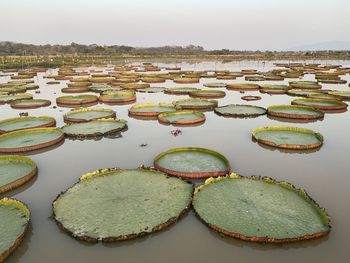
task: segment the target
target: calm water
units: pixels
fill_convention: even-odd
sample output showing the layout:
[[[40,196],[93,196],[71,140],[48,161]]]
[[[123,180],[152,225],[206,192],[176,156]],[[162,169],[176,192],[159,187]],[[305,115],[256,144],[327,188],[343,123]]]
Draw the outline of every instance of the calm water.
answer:
[[[350,196],[349,155],[350,113],[325,114],[325,120],[309,123],[293,123],[289,125],[310,128],[325,135],[325,143],[319,150],[309,153],[290,153],[264,148],[253,142],[251,138],[252,128],[269,125],[288,125],[288,123],[270,119],[266,116],[248,119],[222,118],[212,112],[205,112],[207,119],[203,126],[180,128],[183,134],[175,137],[170,134],[174,127],[161,125],[156,121],[136,120],[127,116],[127,109],[132,105],[116,106],[98,105],[116,110],[117,117],[127,119],[129,129],[123,133],[121,138],[81,141],[68,139],[61,145],[49,151],[28,155],[37,163],[39,170],[38,176],[28,184],[6,194],[28,203],[32,213],[32,228],[19,248],[7,261],[12,263],[17,262],[29,263],[46,262],[138,262],[250,262],[256,260],[260,262],[345,262],[350,256],[348,245],[350,241],[350,209],[349,202]],[[254,244],[220,236],[206,227],[190,212],[180,221],[165,231],[139,239],[111,244],[90,244],[77,241],[59,230],[57,226],[51,218],[51,204],[57,195],[75,183],[81,174],[101,168],[113,167],[134,168],[143,164],[149,167],[157,154],[168,149],[182,146],[196,146],[215,150],[226,156],[231,163],[234,171],[243,175],[254,175],[269,176],[279,180],[285,180],[305,189],[331,216],[332,229],[329,236],[321,239],[292,244],[276,245]],[[234,71],[245,69],[256,69],[266,71],[273,67],[272,63],[250,62],[214,63],[216,62],[188,63],[184,62],[176,64],[184,70],[201,70],[228,69]],[[227,96],[219,101],[219,106],[231,103],[251,104],[266,107],[273,104],[289,104],[295,98],[284,95],[265,95],[258,92],[248,92],[244,93],[263,97],[261,101],[245,102],[239,98],[244,95],[233,91],[227,91]],[[58,85],[47,85],[42,72],[34,80],[41,85],[41,94],[34,94],[34,98],[49,98],[54,102],[54,97],[62,95],[60,90],[64,85],[65,81]],[[137,93],[137,103],[154,102],[170,102],[188,96],[176,96],[157,93],[153,94]],[[47,115],[56,117],[58,126],[64,125],[62,116],[69,108],[47,108],[28,110],[31,116]],[[243,77],[235,80],[224,81],[213,79],[202,79],[200,84],[151,84],[155,86],[187,86],[202,87],[202,83],[215,82],[243,82]],[[1,105],[0,110],[1,119],[18,116],[19,110],[13,110],[7,105]],[[322,84],[324,89],[350,90],[347,85]],[[349,66],[350,61],[323,61],[324,64],[331,63]],[[288,81],[275,81],[262,83],[281,84]],[[160,66],[175,66],[175,64],[154,63]],[[306,75],[304,79],[312,80],[314,75]],[[8,81],[9,77],[0,77],[1,82]],[[139,146],[147,143],[146,147]],[[350,79],[348,74],[345,79]]]

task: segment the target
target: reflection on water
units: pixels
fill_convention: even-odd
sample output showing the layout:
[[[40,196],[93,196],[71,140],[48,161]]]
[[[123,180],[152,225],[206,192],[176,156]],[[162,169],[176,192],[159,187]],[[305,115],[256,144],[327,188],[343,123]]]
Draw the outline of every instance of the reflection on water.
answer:
[[[320,149],[302,154],[290,154],[284,150],[269,149],[252,142],[251,132],[254,128],[273,125],[288,125],[288,123],[262,116],[255,118],[222,118],[211,111],[205,113],[206,121],[203,125],[194,127],[181,127],[181,136],[172,136],[173,126],[160,125],[157,121],[146,121],[128,117],[128,108],[132,105],[112,105],[98,104],[98,107],[111,108],[117,112],[117,118],[128,120],[128,131],[123,132],[123,138],[108,138],[104,137],[99,140],[68,140],[49,149],[27,154],[38,164],[39,172],[37,177],[18,189],[11,191],[7,195],[23,201],[30,207],[32,214],[32,229],[18,250],[6,262],[36,263],[41,262],[59,263],[66,262],[152,262],[234,262],[346,262],[350,255],[348,247],[350,240],[350,207],[348,203],[350,196],[349,186],[350,182],[348,159],[350,126],[350,112],[326,114],[324,120],[304,123],[291,123],[291,125],[308,128],[323,134],[325,139],[324,144]],[[147,166],[152,165],[154,157],[168,149],[188,146],[209,148],[222,154],[231,162],[232,170],[242,175],[253,175],[268,176],[280,181],[289,181],[297,187],[303,187],[331,216],[332,230],[329,237],[297,243],[280,245],[255,244],[221,236],[209,229],[197,219],[192,210],[176,224],[161,232],[138,239],[111,244],[89,244],[77,241],[61,231],[50,217],[52,213],[51,204],[58,194],[77,182],[80,176],[84,173],[107,167],[136,168],[143,164]],[[273,68],[272,62],[252,62],[248,61],[228,62],[192,61],[188,62],[169,60],[169,64],[155,62],[157,66],[180,67],[184,70],[225,70],[238,71],[243,68],[267,71]],[[257,91],[245,92],[246,95],[257,95],[263,98],[258,101],[246,102],[240,99],[241,93],[218,88],[226,91],[226,97],[218,100],[220,106],[231,104],[246,104],[266,107],[278,104],[290,104],[294,98],[286,95],[274,95],[262,94]],[[34,81],[42,86],[40,95],[33,92],[35,98],[49,98],[55,105],[55,97],[64,95],[60,90],[68,81],[63,81],[58,85],[46,85],[42,72]],[[169,103],[189,96],[176,96],[159,93],[137,93],[137,103]],[[30,116],[50,115],[56,118],[58,127],[64,126],[63,115],[71,108],[52,107],[28,110]],[[202,83],[219,82],[217,80],[203,78],[199,84],[174,84],[168,80],[163,87],[173,87],[188,86],[202,88]],[[18,111],[12,110],[9,105],[1,105],[1,119],[18,116]],[[323,84],[323,89],[349,90],[346,84],[338,85]],[[348,61],[321,61],[324,64],[337,64],[350,65]],[[240,77],[235,80],[220,80],[220,82],[234,83],[244,82],[244,78]],[[264,84],[285,84],[292,79],[281,81],[265,81]],[[305,74],[304,80],[314,80],[314,75]],[[9,77],[0,77],[0,82],[8,81]],[[350,80],[349,75],[341,77]],[[315,64],[319,61],[308,61]],[[203,182],[197,179],[196,184]]]

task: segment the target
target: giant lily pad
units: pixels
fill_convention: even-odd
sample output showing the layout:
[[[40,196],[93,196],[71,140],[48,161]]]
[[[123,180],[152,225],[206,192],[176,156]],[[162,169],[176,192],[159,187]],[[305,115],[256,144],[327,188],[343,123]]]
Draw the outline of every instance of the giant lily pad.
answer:
[[[0,262],[4,262],[17,248],[23,241],[24,237],[28,230],[30,221],[30,213],[29,209],[26,205],[21,202],[17,200],[5,197],[5,198],[0,199],[0,234],[1,238],[0,247]]]
[[[116,91],[112,93],[104,94],[99,97],[99,101],[104,103],[119,104],[131,103],[136,101],[136,96],[134,91],[130,90],[131,91],[127,91],[121,90],[123,91]]]
[[[81,105],[94,103],[98,101],[98,99],[96,96],[92,95],[77,95],[75,96],[62,96],[57,98],[56,101],[58,105]]]
[[[204,123],[206,118],[205,117],[204,113],[198,111],[184,110],[179,110],[181,111],[168,112],[159,114],[158,117],[158,121],[163,124],[170,125],[168,124],[177,125],[190,125]]]
[[[33,98],[32,94],[26,93],[15,93],[17,94],[7,95],[1,95],[0,98],[0,103],[9,103],[13,101],[25,99],[31,99]]]
[[[205,84],[202,85],[209,88],[222,88],[226,87],[227,84],[225,83],[207,83]]]
[[[344,110],[346,109],[348,105],[345,103],[341,101],[335,100],[313,99],[309,98],[311,99],[296,99],[291,102],[292,106],[293,105],[310,106],[311,107],[322,110]]]
[[[4,193],[20,186],[24,184],[34,177],[37,173],[37,167],[34,161],[27,157],[19,156],[14,156],[0,156],[0,171],[1,169],[0,178],[0,193]]]
[[[347,80],[341,79],[320,79],[318,80],[320,83],[331,84],[346,84],[347,82]]]
[[[44,107],[51,105],[51,101],[50,100],[42,99],[35,99],[33,100],[27,99],[23,100],[16,100],[10,103],[11,108],[18,109],[33,109],[37,108]]]
[[[26,90],[25,86],[8,86],[10,87],[1,88],[0,91],[5,92],[7,92],[9,94],[13,94],[22,93],[22,94],[27,91]]]
[[[226,93],[224,91],[218,90],[194,90],[196,91],[191,91],[189,94],[190,97],[199,98],[222,98],[226,96]]]
[[[128,112],[130,116],[143,117],[156,117],[160,114],[164,112],[169,112],[176,111],[176,108],[171,104],[166,104],[162,103],[158,104],[150,103],[146,103],[148,104],[138,104],[131,107]]]
[[[165,95],[166,94],[179,95],[187,95],[191,92],[194,91],[199,90],[198,88],[188,87],[178,87],[174,88],[168,88],[164,90]]]
[[[230,84],[227,84],[226,87],[229,90],[235,90],[246,91],[259,90],[260,86],[256,84],[246,83],[234,83]]]
[[[26,116],[24,117],[19,117],[2,120],[0,122],[0,134],[19,130],[35,128],[44,127],[52,127],[56,125],[56,120],[52,117],[45,116],[37,117]]]
[[[199,80],[199,78],[191,77],[183,77],[181,78],[174,78],[173,81],[175,83],[184,84],[188,84],[199,83],[200,78]]]
[[[288,96],[289,95],[296,96],[307,97],[308,95],[315,94],[322,94],[322,92],[321,90],[313,89],[291,89],[287,91]]]
[[[169,177],[158,171],[144,169],[122,170],[114,168],[112,169],[104,169],[83,175],[78,183],[74,185],[65,192],[59,195],[53,203],[53,209],[54,217],[59,226],[75,238],[81,240],[95,242],[99,241],[108,242],[131,239],[164,229],[175,222],[189,209],[193,188],[192,184],[174,177]]]
[[[312,149],[320,147],[323,143],[323,137],[320,133],[316,133],[310,129],[306,129],[297,127],[283,126],[268,126],[270,127],[257,128],[253,130],[253,138],[260,143],[268,145],[274,147],[288,149],[296,149],[301,150]]]
[[[136,91],[138,92],[147,93],[157,93],[162,92],[166,89],[163,87],[150,87],[148,88],[142,88],[140,89],[139,87]]]
[[[224,106],[218,107],[214,109],[215,113],[216,113],[223,116],[232,117],[254,117],[266,114],[266,108],[250,105],[231,104]]]
[[[86,122],[103,118],[115,118],[116,116],[116,112],[110,109],[98,108],[80,108],[78,109],[72,110],[66,114],[64,116],[64,121],[67,122]]]
[[[10,132],[2,135],[0,135],[0,153],[10,153],[25,152],[45,148],[56,144],[64,140],[64,134],[60,129],[56,128],[32,128],[34,129],[29,129]]]
[[[150,87],[150,84],[144,83],[128,83],[126,84],[121,84],[121,86],[123,89],[130,90],[145,89]]]
[[[288,89],[290,89],[290,87],[286,85],[261,85],[259,90],[261,93],[265,93],[273,95],[274,94],[283,94],[287,93]]]
[[[159,170],[167,173],[168,174],[177,176],[185,178],[196,179],[220,176],[224,175],[230,172],[230,165],[228,160],[224,156],[217,152],[208,149],[191,147],[185,148],[178,148],[172,149],[162,153],[155,157],[154,162],[154,167]]]
[[[325,93],[319,93],[317,94],[311,94],[307,95],[307,98],[319,99],[328,100],[341,100],[341,98]]]
[[[106,92],[104,93],[110,92],[114,92],[122,90],[122,88],[118,87],[114,87],[106,85],[102,85],[104,86],[94,86],[89,88],[91,92],[101,93]]]
[[[327,93],[333,96],[337,97],[343,100],[350,100],[350,91],[331,91]]]
[[[211,110],[218,106],[218,102],[215,100],[211,100],[196,98],[192,98],[194,99],[184,99],[176,101],[173,104],[179,109],[190,109],[207,110]]]
[[[273,106],[268,107],[267,111],[268,115],[276,117],[284,118],[297,119],[323,119],[325,113],[321,111],[311,107],[306,106],[288,105],[275,105]]]
[[[63,93],[80,93],[89,92],[90,90],[89,86],[73,86],[75,87],[70,87],[62,88],[61,91]]]
[[[163,83],[167,80],[165,78],[155,77],[144,77],[146,78],[142,78],[142,82],[147,83]]]
[[[317,83],[319,82],[309,81],[293,81],[289,82],[290,87],[294,88],[295,89],[321,89],[322,86]]]
[[[242,96],[241,98],[242,100],[251,101],[261,100],[261,97],[259,96],[245,95],[247,96]]]
[[[250,177],[242,177],[232,173],[230,176],[217,178],[218,179],[210,178],[202,185],[196,188],[192,203],[194,209],[199,218],[208,226],[218,232],[231,237],[256,242],[281,243],[290,242],[322,237],[328,234],[330,230],[329,218],[326,212],[302,189],[297,189],[291,184],[284,182],[278,182],[270,178]]]
[[[65,135],[72,137],[93,137],[106,135],[116,133],[121,131],[126,128],[126,121],[122,120],[106,119],[101,119],[97,120],[93,120],[88,122],[75,123],[69,124],[61,128]]]

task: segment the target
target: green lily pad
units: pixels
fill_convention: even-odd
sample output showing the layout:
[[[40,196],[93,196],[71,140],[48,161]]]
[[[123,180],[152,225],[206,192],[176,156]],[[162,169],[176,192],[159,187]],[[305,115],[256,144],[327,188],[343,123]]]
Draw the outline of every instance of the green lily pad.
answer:
[[[309,98],[311,99],[296,99],[291,102],[292,106],[293,105],[310,106],[317,109],[322,110],[344,110],[346,109],[348,105],[345,103],[341,101],[335,100],[313,99]]]
[[[288,96],[289,95],[296,96],[307,97],[308,95],[315,94],[322,94],[322,91],[320,90],[310,89],[312,90],[306,89],[291,89],[287,91]]]
[[[25,152],[29,151],[36,150],[48,147],[58,143],[64,140],[64,134],[60,129],[56,128],[34,128],[30,129],[15,131],[0,135],[0,153],[8,153]]]
[[[168,88],[164,90],[165,95],[166,94],[179,95],[187,95],[191,92],[194,91],[199,90],[198,88],[188,87],[178,87],[174,88]]]
[[[188,84],[199,83],[200,78],[196,78],[199,76],[195,76],[193,77],[188,77],[174,78],[173,81],[175,83],[184,84]]]
[[[211,178],[207,180],[205,184],[196,188],[192,203],[194,209],[199,218],[208,226],[218,232],[228,236],[249,241],[257,242],[280,243],[290,242],[322,237],[328,234],[330,230],[329,218],[326,212],[302,189],[297,189],[291,184],[284,182],[278,182],[270,178],[250,177],[242,177],[235,174],[228,176],[215,179]]]
[[[105,103],[109,103],[114,104],[112,103],[118,104],[131,103],[136,101],[136,96],[134,91],[130,90],[124,90],[120,91],[117,91],[106,94],[102,94],[99,98],[99,101]]]
[[[65,135],[72,137],[91,137],[102,136],[119,132],[125,129],[127,125],[126,121],[122,120],[106,119],[101,119],[97,120],[93,120],[88,122],[72,123],[62,127],[62,131],[63,131]]]
[[[160,114],[164,112],[171,112],[176,111],[176,108],[171,104],[166,104],[162,103],[158,104],[150,103],[146,103],[148,104],[138,104],[131,107],[128,112],[130,116],[151,117],[156,117]]]
[[[34,177],[37,173],[37,167],[34,161],[27,157],[21,156],[8,156],[4,155],[0,157],[0,193],[4,193],[20,186],[24,184]]]
[[[16,100],[10,103],[11,108],[18,109],[33,109],[37,108],[44,107],[51,105],[51,101],[50,100],[42,99],[35,99],[29,100],[31,99],[27,99],[23,100]]]
[[[121,87],[124,89],[128,90],[132,90],[143,89],[150,88],[150,84],[144,83],[129,83],[125,84],[121,84]]]
[[[0,91],[5,92],[7,92],[9,94],[25,93],[26,91],[26,90],[25,86],[18,86],[12,87],[14,86],[8,86],[10,87],[2,88],[1,87]]]
[[[225,83],[205,83],[207,84],[203,84],[203,86],[210,88],[225,88],[227,84]]]
[[[33,98],[32,94],[26,93],[15,93],[17,94],[8,95],[4,95],[0,96],[0,103],[7,103],[18,100],[27,99],[31,99]]]
[[[342,100],[339,97],[324,93],[320,93],[318,94],[311,94],[307,95],[307,98],[317,99],[330,100]]]
[[[207,110],[211,110],[218,106],[218,102],[215,100],[210,100],[198,98],[193,98],[191,99],[184,99],[176,101],[173,104],[179,109],[187,109],[192,110],[190,109]]]
[[[250,76],[245,76],[245,80],[250,81],[264,81],[265,79],[265,77],[260,75],[248,75]]]
[[[122,90],[122,88],[118,87],[114,87],[106,85],[102,85],[104,86],[94,86],[89,88],[90,90],[90,91],[98,93],[109,92],[113,92]]]
[[[163,87],[151,87],[147,88],[144,88],[135,90],[138,92],[147,93],[159,93],[164,91],[166,89]]]
[[[312,149],[320,147],[323,143],[323,137],[320,133],[316,133],[310,129],[306,129],[297,127],[283,126],[268,126],[270,127],[257,128],[253,130],[253,138],[260,143],[268,145],[274,147],[288,149],[296,149],[301,150]]]
[[[318,80],[320,83],[331,84],[346,84],[347,82],[347,80],[341,79],[320,79]]]
[[[190,97],[199,98],[222,98],[226,96],[226,93],[224,91],[218,90],[198,90],[194,91],[191,91],[189,94]]]
[[[64,115],[64,121],[67,122],[86,122],[99,119],[105,118],[109,119],[110,118],[115,118],[116,116],[116,112],[110,109],[98,108],[80,108],[78,109],[72,110],[68,112],[68,113]]]
[[[267,114],[271,116],[283,118],[298,119],[323,119],[324,117],[324,112],[321,111],[311,107],[306,106],[288,105],[274,105],[267,108]]]
[[[294,89],[320,89],[323,87],[317,83],[319,82],[309,81],[291,81],[290,83],[289,81],[289,86],[293,88]]]
[[[242,96],[241,98],[242,100],[251,101],[261,100],[261,97],[259,96],[245,95],[247,96]]]
[[[162,113],[158,115],[158,121],[163,124],[170,125],[168,124],[177,125],[190,125],[204,123],[206,118],[205,117],[204,113],[198,111],[184,110],[179,110],[181,111],[177,111]]]
[[[27,84],[25,86],[26,90],[34,90],[39,89],[39,85],[32,83]]]
[[[70,87],[62,88],[61,91],[63,93],[80,93],[89,92],[90,90],[89,86],[73,86],[75,87]]]
[[[184,148],[175,148],[162,153],[155,157],[154,162],[154,167],[159,170],[167,173],[168,174],[186,178],[196,179],[220,176],[224,175],[230,172],[230,165],[228,160],[222,155],[214,151],[208,149],[191,147]]]
[[[220,115],[230,117],[255,117],[266,114],[266,108],[250,105],[230,104],[229,105],[218,107],[214,109],[214,112]]]
[[[343,100],[350,100],[350,91],[331,91],[327,93],[333,96],[337,97]]]
[[[53,209],[54,217],[59,226],[75,238],[81,240],[95,242],[99,241],[108,242],[131,239],[164,229],[175,222],[189,209],[194,185],[174,177],[169,177],[162,173],[157,171],[145,169],[121,170],[117,168],[99,170],[82,176],[79,181],[65,192],[59,195],[53,203]]]
[[[259,90],[261,93],[274,94],[283,94],[287,93],[287,92],[290,88],[289,86],[285,85],[261,85]]]
[[[26,117],[21,117],[11,118],[3,120],[0,121],[0,134],[19,130],[35,128],[44,127],[52,127],[56,125],[56,120],[52,117],[44,116],[38,117],[24,116]]]
[[[58,105],[81,105],[94,103],[98,101],[98,100],[97,96],[93,95],[76,95],[74,96],[62,96],[57,98],[56,101]]]
[[[0,247],[0,262],[4,262],[17,248],[22,242],[24,237],[28,230],[30,221],[30,213],[29,209],[26,205],[21,202],[17,200],[5,197],[5,198],[0,199],[0,234],[1,238]]]
[[[248,83],[230,83],[232,84],[227,84],[226,87],[229,90],[239,90],[244,91],[259,90],[260,86],[256,84]]]

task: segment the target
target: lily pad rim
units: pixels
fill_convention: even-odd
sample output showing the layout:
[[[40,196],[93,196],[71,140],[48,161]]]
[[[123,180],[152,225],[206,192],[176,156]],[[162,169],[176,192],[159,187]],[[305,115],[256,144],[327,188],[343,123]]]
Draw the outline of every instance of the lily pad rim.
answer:
[[[25,156],[15,155],[0,155],[0,161],[4,160],[8,160],[10,161],[12,160],[22,162],[28,164],[32,167],[32,169],[29,173],[14,181],[12,181],[4,185],[0,186],[0,194],[10,191],[28,182],[29,181],[38,174],[38,168],[35,162],[30,158]]]

